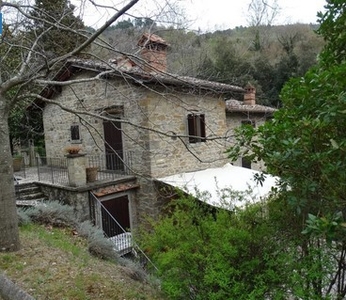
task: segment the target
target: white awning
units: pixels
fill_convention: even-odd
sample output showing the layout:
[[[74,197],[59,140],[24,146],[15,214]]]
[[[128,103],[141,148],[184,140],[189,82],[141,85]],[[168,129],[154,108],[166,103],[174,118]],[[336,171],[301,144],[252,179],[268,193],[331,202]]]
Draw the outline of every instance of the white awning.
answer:
[[[255,178],[255,174],[260,175],[260,172],[245,168],[240,167],[236,167],[228,163],[224,166],[219,168],[212,168],[195,172],[183,173],[178,174],[162,178],[158,178],[158,180],[170,185],[178,188],[202,201],[214,206],[232,210],[235,207],[242,207],[247,203],[253,203],[265,200],[271,190],[276,184],[277,178],[266,174],[265,180],[262,185],[256,182]]]

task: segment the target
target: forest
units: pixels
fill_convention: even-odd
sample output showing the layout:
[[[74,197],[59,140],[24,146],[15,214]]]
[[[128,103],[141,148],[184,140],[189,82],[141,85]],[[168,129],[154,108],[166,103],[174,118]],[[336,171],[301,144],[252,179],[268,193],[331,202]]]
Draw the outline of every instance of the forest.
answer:
[[[265,25],[246,27],[238,27],[231,29],[206,33],[201,33],[180,29],[160,27],[150,20],[136,21],[129,19],[110,27],[104,34],[104,39],[113,47],[127,53],[135,53],[137,40],[144,30],[158,35],[166,40],[170,46],[168,57],[168,71],[172,73],[227,83],[240,86],[244,86],[249,82],[255,86],[259,103],[276,107],[280,106],[279,94],[284,84],[289,78],[302,76],[311,66],[315,65],[319,54],[324,44],[323,38],[317,34],[318,24],[298,24],[274,26]],[[97,53],[96,48],[94,52],[106,59],[112,58],[110,53]]]

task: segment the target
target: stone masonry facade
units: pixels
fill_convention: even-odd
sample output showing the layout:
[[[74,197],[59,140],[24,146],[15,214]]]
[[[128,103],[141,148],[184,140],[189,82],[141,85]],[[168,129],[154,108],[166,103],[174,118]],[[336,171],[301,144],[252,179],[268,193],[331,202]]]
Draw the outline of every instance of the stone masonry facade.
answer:
[[[119,108],[122,112],[115,115],[121,122],[123,150],[132,152],[132,165],[133,171],[142,187],[137,191],[137,211],[140,216],[155,215],[158,210],[152,178],[158,178],[182,172],[187,172],[221,166],[226,162],[225,151],[228,142],[218,139],[197,143],[189,144],[188,133],[187,115],[192,112],[205,114],[206,134],[208,138],[223,137],[227,131],[226,124],[225,101],[215,95],[197,94],[189,91],[169,90],[161,87],[155,90],[126,82],[120,78],[109,80],[99,80],[86,83],[79,83],[63,88],[61,93],[53,99],[68,108],[103,116],[110,109]],[[64,149],[71,144],[71,138],[70,126],[76,124],[80,126],[80,145],[86,155],[100,155],[105,153],[103,126],[103,120],[87,115],[78,116],[63,110],[54,104],[47,104],[44,110],[43,119],[45,132],[46,152],[48,157],[61,157],[65,155]],[[72,79],[83,79],[95,76],[94,72],[83,72]]]
[[[210,168],[220,167],[229,161],[224,150],[232,146],[232,142],[228,137],[232,135],[234,129],[247,120],[252,124],[258,124],[265,120],[267,114],[273,111],[256,104],[254,87],[248,83],[245,89],[230,85],[166,73],[166,52],[169,45],[161,38],[153,34],[144,34],[137,45],[141,47],[142,60],[138,61],[135,57],[119,57],[105,64],[91,61],[71,60],[69,67],[59,75],[61,80],[72,79],[76,82],[62,87],[58,94],[49,94],[66,109],[47,103],[44,108],[43,121],[45,134],[46,152],[48,157],[64,157],[64,149],[72,144],[79,144],[85,154],[95,156],[104,155],[110,147],[105,145],[106,135],[116,136],[116,146],[121,145],[123,153],[131,153],[131,171],[137,178],[139,188],[134,191],[131,200],[132,211],[131,222],[136,224],[149,216],[157,216],[161,205],[155,179],[184,172],[190,172]],[[231,100],[227,102],[224,98],[237,93],[244,94],[244,101]],[[80,172],[81,176],[74,178],[76,182],[84,175]],[[109,124],[114,126],[105,130]],[[77,113],[67,112],[74,109]],[[108,76],[101,76],[103,71]],[[242,165],[238,160],[235,165]]]

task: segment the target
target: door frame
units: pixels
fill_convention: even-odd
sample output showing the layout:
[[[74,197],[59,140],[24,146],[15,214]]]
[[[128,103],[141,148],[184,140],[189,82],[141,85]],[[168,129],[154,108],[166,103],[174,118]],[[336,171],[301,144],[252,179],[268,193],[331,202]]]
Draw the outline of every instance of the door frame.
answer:
[[[129,215],[130,231],[132,231],[133,225],[132,202],[133,204],[132,196],[133,198],[132,193],[122,192],[118,192],[120,193],[111,194],[100,197],[97,198],[100,202],[112,200],[116,201],[116,198],[120,198],[126,196],[127,196],[128,200],[128,211]],[[98,206],[95,211],[95,219],[98,226],[103,230],[102,215],[101,207],[99,206]]]
[[[105,120],[102,124],[103,128],[103,132],[104,146],[106,157],[106,170],[117,170],[124,171],[125,167],[124,158],[124,147],[122,129],[122,124],[115,116],[114,120]],[[119,148],[114,146],[110,140],[105,137],[112,134],[120,136],[120,138],[117,144],[121,147]],[[107,132],[109,134],[106,134],[106,130]]]

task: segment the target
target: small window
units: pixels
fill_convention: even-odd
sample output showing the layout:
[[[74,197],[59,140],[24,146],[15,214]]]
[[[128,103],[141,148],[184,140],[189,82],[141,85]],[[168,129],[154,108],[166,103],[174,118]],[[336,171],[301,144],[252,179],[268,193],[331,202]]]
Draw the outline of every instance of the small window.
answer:
[[[257,126],[256,125],[254,120],[253,120],[247,119],[249,120],[243,120],[241,121],[241,125],[249,125],[253,127]]]
[[[251,169],[251,161],[249,159],[242,157],[242,167],[245,168]]]
[[[80,142],[80,132],[79,125],[71,125],[70,129],[71,133],[71,142]]]
[[[205,120],[205,115],[203,114],[189,114],[187,118],[188,118],[188,127],[189,143],[195,143],[206,142]]]

